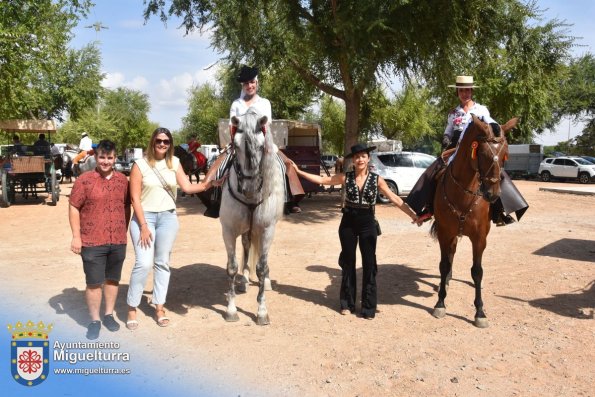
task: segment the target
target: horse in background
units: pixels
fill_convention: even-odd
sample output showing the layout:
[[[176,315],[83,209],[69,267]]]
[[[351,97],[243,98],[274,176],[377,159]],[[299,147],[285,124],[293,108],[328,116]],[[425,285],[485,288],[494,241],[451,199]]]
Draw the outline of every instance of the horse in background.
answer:
[[[473,116],[473,121],[466,130],[454,157],[443,173],[438,178],[434,201],[434,214],[435,220],[431,228],[431,234],[438,239],[441,253],[440,268],[440,283],[438,297],[433,313],[434,318],[443,318],[447,312],[444,303],[452,273],[452,265],[459,237],[467,236],[472,243],[473,261],[471,273],[475,288],[475,297],[474,304],[476,309],[474,325],[480,328],[488,327],[488,322],[483,307],[481,288],[483,274],[482,256],[487,244],[487,236],[490,230],[491,220],[490,213],[490,203],[496,201],[500,194],[501,171],[508,154],[508,144],[504,134],[516,126],[518,119],[514,118],[499,128],[495,128]]]
[[[77,148],[69,147],[64,150],[62,157],[63,164],[62,171],[62,179],[64,182],[66,178],[69,178],[69,183],[73,182],[72,181],[72,176],[77,177],[81,174],[85,172],[89,171],[95,168],[96,164],[95,156],[91,154],[78,161],[78,164],[74,164],[74,159],[82,152]]]
[[[226,321],[239,321],[235,301],[235,279],[238,272],[238,264],[236,260],[236,242],[240,234],[243,248],[243,267],[246,275],[249,268],[255,269],[259,282],[257,324],[266,326],[270,322],[265,301],[265,289],[270,289],[268,254],[274,235],[276,223],[283,216],[284,198],[284,177],[281,165],[277,160],[276,147],[270,134],[266,132],[267,116],[261,117],[253,107],[240,117],[232,117],[232,165],[227,179],[222,187],[222,198],[220,216],[223,238],[228,256],[227,271],[229,278],[228,306],[225,315]]]
[[[198,175],[202,172],[205,176],[208,170],[207,158],[202,153],[198,152],[196,156],[186,150],[181,146],[177,145],[174,149],[174,155],[179,158],[180,162],[185,173],[189,178],[189,180],[192,184],[192,176],[194,175],[198,184],[200,179]]]
[[[61,182],[65,181],[68,177],[69,183],[72,183],[72,177],[74,176],[73,165],[73,161],[80,151],[76,148],[71,146],[67,146],[64,151],[62,155],[62,177]]]

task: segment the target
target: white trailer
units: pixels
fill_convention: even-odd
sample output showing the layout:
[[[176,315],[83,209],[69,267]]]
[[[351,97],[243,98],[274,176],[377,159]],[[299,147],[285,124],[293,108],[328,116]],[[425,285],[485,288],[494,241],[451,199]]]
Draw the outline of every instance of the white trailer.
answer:
[[[376,150],[379,152],[402,152],[402,143],[400,140],[384,139],[379,140],[372,140],[367,142],[367,146],[376,146]]]
[[[143,149],[141,148],[127,148],[125,152],[125,160],[128,162],[132,163],[137,159],[143,158]]]
[[[322,147],[321,136],[321,129],[318,124],[301,121],[280,119],[273,120],[270,127],[274,142],[280,149],[284,149],[289,146],[302,146],[317,147],[320,151]],[[221,149],[229,144],[231,139],[229,125],[229,119],[220,119],[218,124],[219,142]]]
[[[508,158],[503,167],[512,178],[524,178],[526,179],[539,176],[538,175],[539,166],[544,157],[543,150],[543,145],[533,144],[519,144],[508,146],[509,153]]]

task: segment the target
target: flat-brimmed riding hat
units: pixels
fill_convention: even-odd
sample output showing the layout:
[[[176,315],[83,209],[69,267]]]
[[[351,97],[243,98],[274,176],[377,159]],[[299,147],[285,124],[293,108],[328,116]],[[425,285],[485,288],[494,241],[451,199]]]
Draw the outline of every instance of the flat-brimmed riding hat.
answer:
[[[351,153],[346,154],[343,158],[350,158],[356,154],[361,152],[365,152],[368,153],[376,149],[376,146],[368,146],[364,144],[359,143],[357,144],[352,146],[351,149]]]
[[[88,135],[87,132],[82,132],[81,135],[81,137],[84,137]]]
[[[474,83],[473,76],[457,76],[455,85],[448,85],[449,88],[476,88],[480,86],[474,85]]]
[[[257,77],[258,73],[258,68],[254,67],[250,67],[246,65],[243,65],[237,78],[237,81],[241,83],[245,83],[255,79]]]

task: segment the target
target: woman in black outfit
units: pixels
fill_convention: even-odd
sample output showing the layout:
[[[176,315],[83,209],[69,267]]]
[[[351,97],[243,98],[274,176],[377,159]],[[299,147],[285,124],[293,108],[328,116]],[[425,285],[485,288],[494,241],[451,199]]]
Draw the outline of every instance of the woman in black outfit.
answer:
[[[361,313],[363,318],[370,319],[375,317],[377,302],[377,296],[376,275],[377,271],[376,252],[377,231],[374,213],[378,189],[417,224],[417,216],[400,198],[391,191],[383,178],[376,174],[369,171],[370,153],[376,147],[368,147],[362,144],[357,144],[351,147],[351,153],[345,156],[346,159],[351,158],[354,167],[353,171],[323,177],[302,171],[291,160],[287,164],[294,167],[299,176],[314,183],[326,185],[332,185],[345,184],[345,202],[342,210],[343,214],[339,230],[342,251],[339,257],[339,264],[342,270],[342,279],[340,293],[340,313],[344,315],[355,312],[356,298],[356,249],[359,240],[363,271],[362,292],[362,306]]]

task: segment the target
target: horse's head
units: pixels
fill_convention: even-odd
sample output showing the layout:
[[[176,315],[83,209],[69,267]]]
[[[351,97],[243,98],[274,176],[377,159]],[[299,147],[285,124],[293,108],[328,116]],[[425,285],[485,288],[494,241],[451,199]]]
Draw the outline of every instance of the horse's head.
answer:
[[[237,175],[238,191],[249,199],[255,197],[261,190],[263,183],[263,176],[262,161],[265,154],[265,143],[266,125],[268,120],[266,116],[261,116],[251,107],[245,114],[239,117],[232,117],[231,121],[232,125],[232,143],[236,158],[234,162],[234,169]]]
[[[489,202],[493,202],[497,200],[500,195],[500,182],[503,165],[508,156],[508,144],[505,135],[508,131],[515,127],[519,118],[510,119],[505,125],[501,126],[496,123],[485,123],[473,115],[473,123],[468,127],[471,129],[469,138],[472,139],[470,148],[473,167],[479,175],[480,179],[480,190],[484,198]]]

